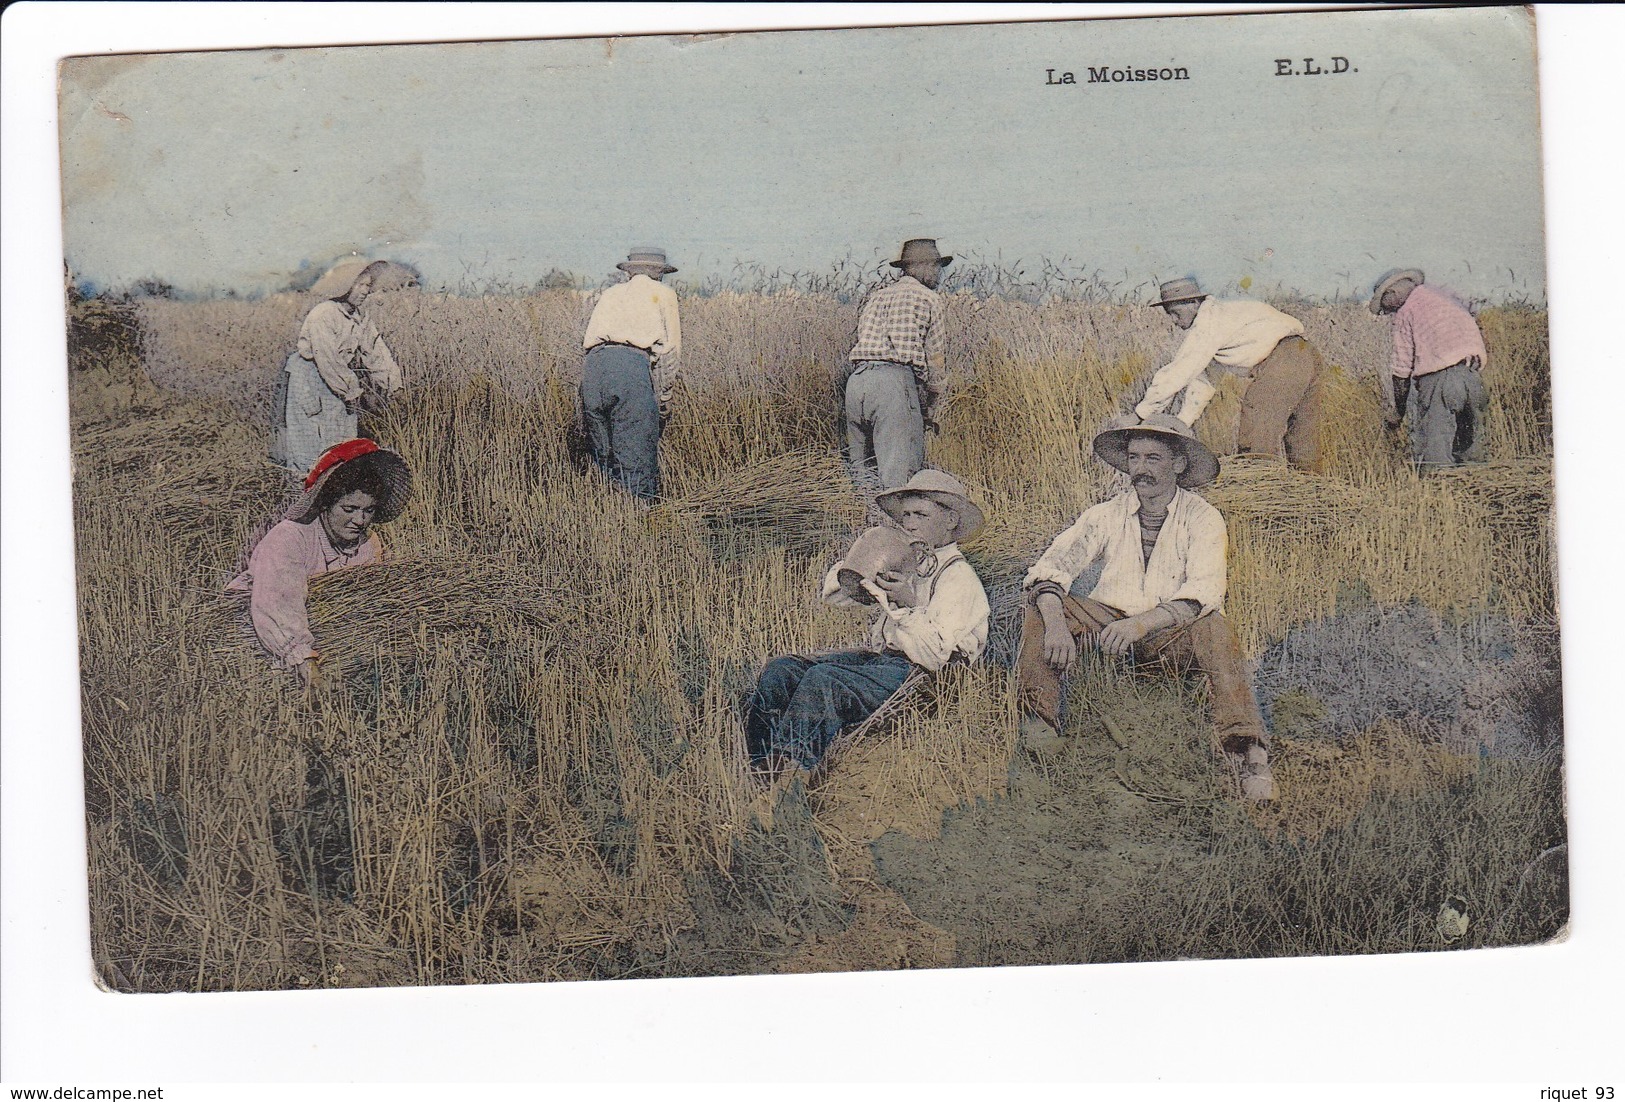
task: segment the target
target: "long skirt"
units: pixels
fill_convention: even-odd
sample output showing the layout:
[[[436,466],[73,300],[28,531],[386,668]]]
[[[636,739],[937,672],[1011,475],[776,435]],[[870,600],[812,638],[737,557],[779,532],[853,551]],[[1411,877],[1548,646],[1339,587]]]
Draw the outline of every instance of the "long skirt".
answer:
[[[296,478],[303,479],[324,451],[357,435],[358,419],[341,397],[333,393],[322,378],[315,363],[294,352],[286,361],[282,385],[278,387],[281,408],[273,408],[274,425],[271,458],[287,468]]]

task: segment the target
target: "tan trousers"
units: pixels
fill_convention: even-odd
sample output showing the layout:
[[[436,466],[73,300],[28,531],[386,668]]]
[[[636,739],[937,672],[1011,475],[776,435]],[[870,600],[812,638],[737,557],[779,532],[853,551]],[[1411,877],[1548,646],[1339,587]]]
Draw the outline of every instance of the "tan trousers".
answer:
[[[1253,378],[1242,399],[1237,438],[1238,453],[1283,456],[1295,468],[1318,471],[1324,364],[1315,347],[1300,337],[1288,337],[1279,342],[1273,351],[1253,369]]]
[[[1202,616],[1186,625],[1150,633],[1133,648],[1136,663],[1156,661],[1180,670],[1195,668],[1210,680],[1215,739],[1221,748],[1234,749],[1251,739],[1267,747],[1270,739],[1245,671],[1243,655],[1233,628],[1219,612]],[[1044,621],[1032,595],[1028,595],[1016,671],[1019,696],[1023,707],[1061,730],[1062,676],[1044,657]],[[1127,618],[1117,610],[1091,599],[1080,600],[1069,595],[1061,598],[1063,616],[1074,641],[1092,641],[1097,632],[1109,623]]]

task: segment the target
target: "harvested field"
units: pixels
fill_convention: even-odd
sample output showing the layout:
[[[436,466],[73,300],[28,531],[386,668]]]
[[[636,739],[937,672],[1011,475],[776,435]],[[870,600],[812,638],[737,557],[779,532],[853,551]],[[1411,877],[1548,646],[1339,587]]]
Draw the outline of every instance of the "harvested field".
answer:
[[[1207,732],[1203,686],[1092,662],[1072,681],[1066,750],[1041,762],[1018,750],[1010,673],[1022,575],[1055,534],[1116,485],[1088,440],[1175,343],[1160,314],[1109,304],[950,296],[954,390],[929,457],[970,484],[990,522],[966,548],[995,606],[988,664],[949,675],[836,761],[812,789],[791,789],[767,830],[752,820],[737,703],[769,656],[851,643],[863,620],[815,601],[823,572],[863,521],[866,503],[846,486],[838,453],[839,371],[857,311],[836,296],[727,293],[684,298],[685,378],[663,453],[668,499],[646,510],[583,468],[570,443],[585,296],[565,291],[477,298],[390,291],[367,305],[405,369],[410,390],[363,428],[407,457],[418,489],[403,517],[382,531],[385,562],[320,579],[310,605],[328,676],[308,695],[263,660],[223,587],[287,500],[288,482],[265,458],[267,396],[309,301],[78,303],[71,383],[93,953],[106,986],[136,991],[378,986],[1463,948],[1549,939],[1567,920],[1567,896],[1547,854],[1564,843],[1545,316],[1525,309],[1487,309],[1490,464],[1421,480],[1382,429],[1383,326],[1358,305],[1292,308],[1335,368],[1321,474],[1237,461],[1207,493],[1230,524],[1230,615],[1252,660],[1276,735],[1280,801],[1251,811],[1231,801]],[[1211,445],[1233,440],[1240,388],[1227,379],[1199,428]],[[1466,901],[1471,922],[1447,947],[1435,922],[1447,896]]]

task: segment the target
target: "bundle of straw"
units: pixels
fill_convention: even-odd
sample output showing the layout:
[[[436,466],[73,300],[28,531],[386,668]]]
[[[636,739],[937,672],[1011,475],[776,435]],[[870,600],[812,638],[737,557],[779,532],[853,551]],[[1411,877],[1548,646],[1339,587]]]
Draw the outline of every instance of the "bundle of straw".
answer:
[[[1253,525],[1285,535],[1302,535],[1310,531],[1333,530],[1359,521],[1378,505],[1369,488],[1334,477],[1306,473],[1289,468],[1277,459],[1227,456],[1218,480],[1201,494],[1232,522],[1241,518]]]
[[[530,573],[511,561],[494,556],[407,558],[318,576],[311,581],[309,604],[311,627],[326,660],[343,664],[383,653],[417,652],[432,638],[477,629],[530,633],[539,630],[559,644],[585,635],[593,610],[577,593],[533,582]]]
[[[666,501],[655,512],[693,517],[717,534],[734,532],[758,534],[795,550],[822,551],[832,541],[853,532],[863,521],[863,505],[852,488],[839,457],[819,450],[801,449],[737,467],[686,496]]]
[[[1545,458],[1526,459],[1442,468],[1434,474],[1454,495],[1483,509],[1492,524],[1498,524],[1532,533],[1541,533],[1550,518],[1553,502],[1552,462]]]

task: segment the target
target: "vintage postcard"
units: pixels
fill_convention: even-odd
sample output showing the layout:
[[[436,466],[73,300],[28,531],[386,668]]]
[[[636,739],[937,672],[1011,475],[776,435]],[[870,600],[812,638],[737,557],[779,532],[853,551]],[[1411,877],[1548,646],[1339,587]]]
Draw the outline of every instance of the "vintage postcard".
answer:
[[[61,61],[59,99],[91,954],[100,984],[122,992],[224,992],[1424,952],[1538,944],[1565,936],[1569,893],[1553,505],[1553,430],[1534,15],[1520,6],[81,56]]]

